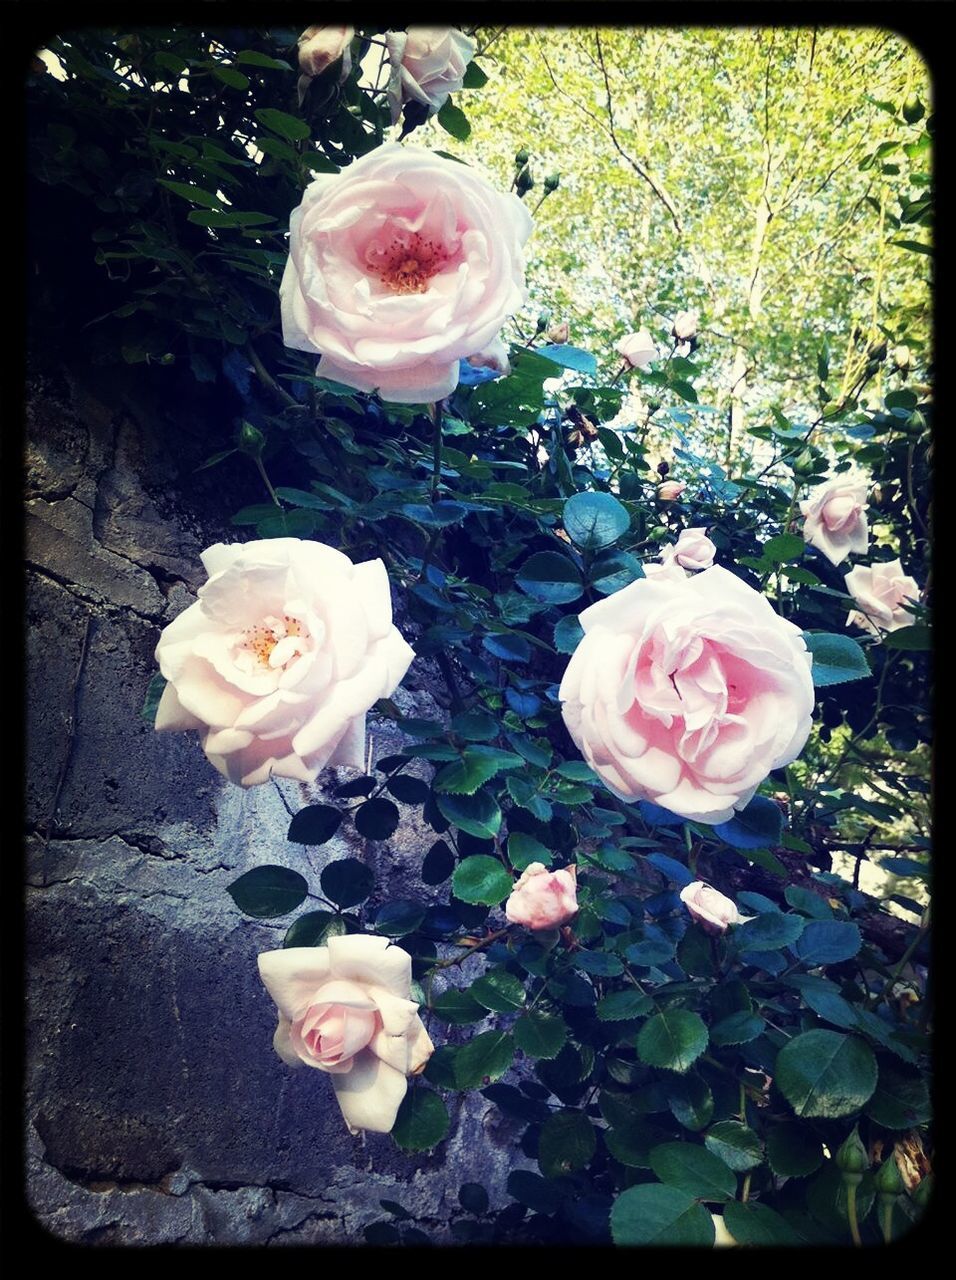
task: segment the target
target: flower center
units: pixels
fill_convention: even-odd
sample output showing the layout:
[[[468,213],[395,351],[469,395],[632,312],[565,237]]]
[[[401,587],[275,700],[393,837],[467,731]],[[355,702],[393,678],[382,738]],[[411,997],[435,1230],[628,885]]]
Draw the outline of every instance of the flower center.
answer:
[[[259,623],[246,629],[242,634],[240,651],[247,656],[245,665],[272,668],[286,665],[306,650],[308,638],[299,620],[289,615],[280,618],[269,616]]]
[[[427,289],[429,282],[446,264],[448,256],[443,246],[417,232],[397,231],[385,244],[369,246],[366,252],[366,262],[372,272],[391,292],[399,294],[422,293]]]

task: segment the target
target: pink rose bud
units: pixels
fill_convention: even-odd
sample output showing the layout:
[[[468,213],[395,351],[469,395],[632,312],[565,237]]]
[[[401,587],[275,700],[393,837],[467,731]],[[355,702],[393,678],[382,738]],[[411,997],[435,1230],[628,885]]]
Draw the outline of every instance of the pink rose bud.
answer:
[[[387,92],[393,124],[398,122],[404,105],[409,102],[416,102],[427,108],[429,116],[438,112],[452,94],[461,90],[466,69],[477,49],[477,42],[457,29],[449,27],[411,27],[406,31],[388,31],[385,37],[391,71]]]
[[[683,888],[679,896],[691,915],[708,933],[723,933],[729,925],[742,923],[746,918],[741,916],[733,901],[715,889],[700,881],[694,881]]]
[[[649,333],[645,328],[634,333],[628,334],[616,344],[615,349],[625,360],[631,368],[638,368],[646,366],[658,356],[657,346]]]
[[[566,344],[569,340],[569,323],[565,321],[550,327],[547,331],[546,336],[550,342],[559,345]]]
[[[489,368],[503,375],[509,375],[511,371],[507,345],[497,336],[480,351],[466,358],[467,363],[473,367],[480,368]]]
[[[696,336],[699,320],[698,312],[694,310],[679,312],[675,318],[672,333],[674,337],[681,341],[688,341]]]
[[[350,45],[355,33],[354,26],[311,26],[298,37],[298,56],[300,69],[307,77],[315,77],[338,60],[342,59],[341,81],[346,80],[351,70],[351,56]]]
[[[868,549],[868,528],[865,510],[867,495],[867,482],[858,478],[841,477],[824,484],[814,491],[810,498],[800,503],[800,509],[805,518],[803,536],[807,543],[818,548],[832,564],[839,564],[852,552],[863,555]]]
[[[512,923],[522,925],[531,930],[541,930],[555,928],[569,921],[578,911],[576,895],[576,865],[549,873],[543,863],[533,862],[527,867],[518,880],[506,904],[506,917]]]
[[[675,501],[683,492],[686,488],[686,483],[670,480],[658,485],[657,492],[657,497],[659,501],[666,502]]]
[[[716,551],[716,546],[706,535],[706,528],[689,528],[682,531],[673,549],[673,557],[682,568],[693,570],[703,570],[712,566]]]
[[[903,574],[900,559],[867,566],[855,566],[845,577],[845,583],[848,591],[860,607],[860,611],[852,611],[847,617],[847,625],[856,625],[876,635],[895,630],[914,623],[914,616],[906,609],[905,604],[919,601],[919,586],[913,578]]]

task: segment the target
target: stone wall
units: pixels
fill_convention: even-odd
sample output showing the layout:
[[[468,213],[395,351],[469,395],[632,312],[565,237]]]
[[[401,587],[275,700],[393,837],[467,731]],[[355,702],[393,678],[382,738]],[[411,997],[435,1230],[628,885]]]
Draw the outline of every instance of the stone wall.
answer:
[[[503,1186],[511,1167],[525,1167],[510,1123],[476,1093],[462,1106],[452,1097],[452,1132],[433,1154],[405,1156],[386,1135],[349,1136],[325,1077],[285,1067],[271,1049],[275,1007],[257,978],[256,954],[280,944],[288,921],[252,921],[237,911],[225,887],[251,866],[275,862],[302,870],[313,885],[326,862],[349,854],[375,864],[379,898],[420,890],[415,870],[431,837],[411,809],[393,839],[374,845],[351,833],[307,851],[286,841],[289,812],[328,793],[284,780],[245,791],[225,784],[201,754],[195,735],[158,735],[140,715],[160,629],[190,603],[203,579],[199,550],[235,536],[227,517],[245,502],[261,500],[240,461],[205,473],[194,471],[210,448],[201,430],[141,392],[142,383],[84,372],[81,381],[62,373],[33,376],[27,406],[26,552],[27,560],[27,1189],[35,1219],[58,1239],[101,1244],[361,1243],[363,1225],[386,1217],[379,1199],[398,1200],[436,1241],[446,1240],[462,1181],[482,1181],[496,1207],[508,1202]],[[419,662],[395,699],[408,715],[437,713]],[[369,720],[375,757],[394,752],[402,739],[386,725]],[[352,776],[348,770],[329,770],[327,787]]]

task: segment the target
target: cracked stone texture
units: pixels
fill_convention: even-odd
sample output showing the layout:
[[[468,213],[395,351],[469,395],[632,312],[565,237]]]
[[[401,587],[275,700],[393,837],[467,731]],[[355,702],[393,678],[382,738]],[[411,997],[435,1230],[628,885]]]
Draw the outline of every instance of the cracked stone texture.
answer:
[[[313,885],[327,861],[353,855],[376,866],[376,902],[420,889],[414,870],[434,837],[411,808],[391,840],[373,845],[347,827],[326,845],[308,851],[287,841],[288,812],[329,792],[285,780],[246,791],[225,784],[202,756],[195,735],[156,735],[139,716],[160,629],[190,603],[203,577],[198,551],[215,541],[233,538],[227,516],[258,495],[230,476],[194,472],[208,451],[199,429],[173,431],[156,406],[145,413],[123,383],[35,375],[27,405],[27,966],[27,1193],[37,1220],[59,1239],[107,1245],[361,1243],[363,1226],[386,1217],[379,1199],[397,1200],[436,1241],[446,1240],[462,1181],[483,1182],[495,1207],[507,1203],[504,1182],[513,1167],[530,1167],[517,1152],[513,1125],[479,1095],[449,1096],[452,1131],[434,1153],[406,1156],[384,1135],[349,1136],[325,1077],[285,1067],[270,1047],[276,1014],[255,970],[257,952],[280,945],[289,921],[254,921],[241,915],[225,888],[251,866],[275,862],[300,869]],[[409,677],[395,699],[407,714],[436,714],[426,672]],[[369,721],[374,756],[394,753],[403,740],[386,723]],[[353,775],[330,769],[327,788]]]

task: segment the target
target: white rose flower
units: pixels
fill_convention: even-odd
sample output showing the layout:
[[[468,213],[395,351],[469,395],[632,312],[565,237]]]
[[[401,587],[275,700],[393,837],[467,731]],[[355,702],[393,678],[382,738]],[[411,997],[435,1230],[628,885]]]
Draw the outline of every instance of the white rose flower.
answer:
[[[388,31],[385,36],[391,70],[387,93],[393,124],[398,122],[404,104],[410,101],[418,102],[427,107],[429,116],[439,111],[452,93],[460,91],[465,71],[477,48],[476,41],[453,27],[411,27],[406,31]]]

